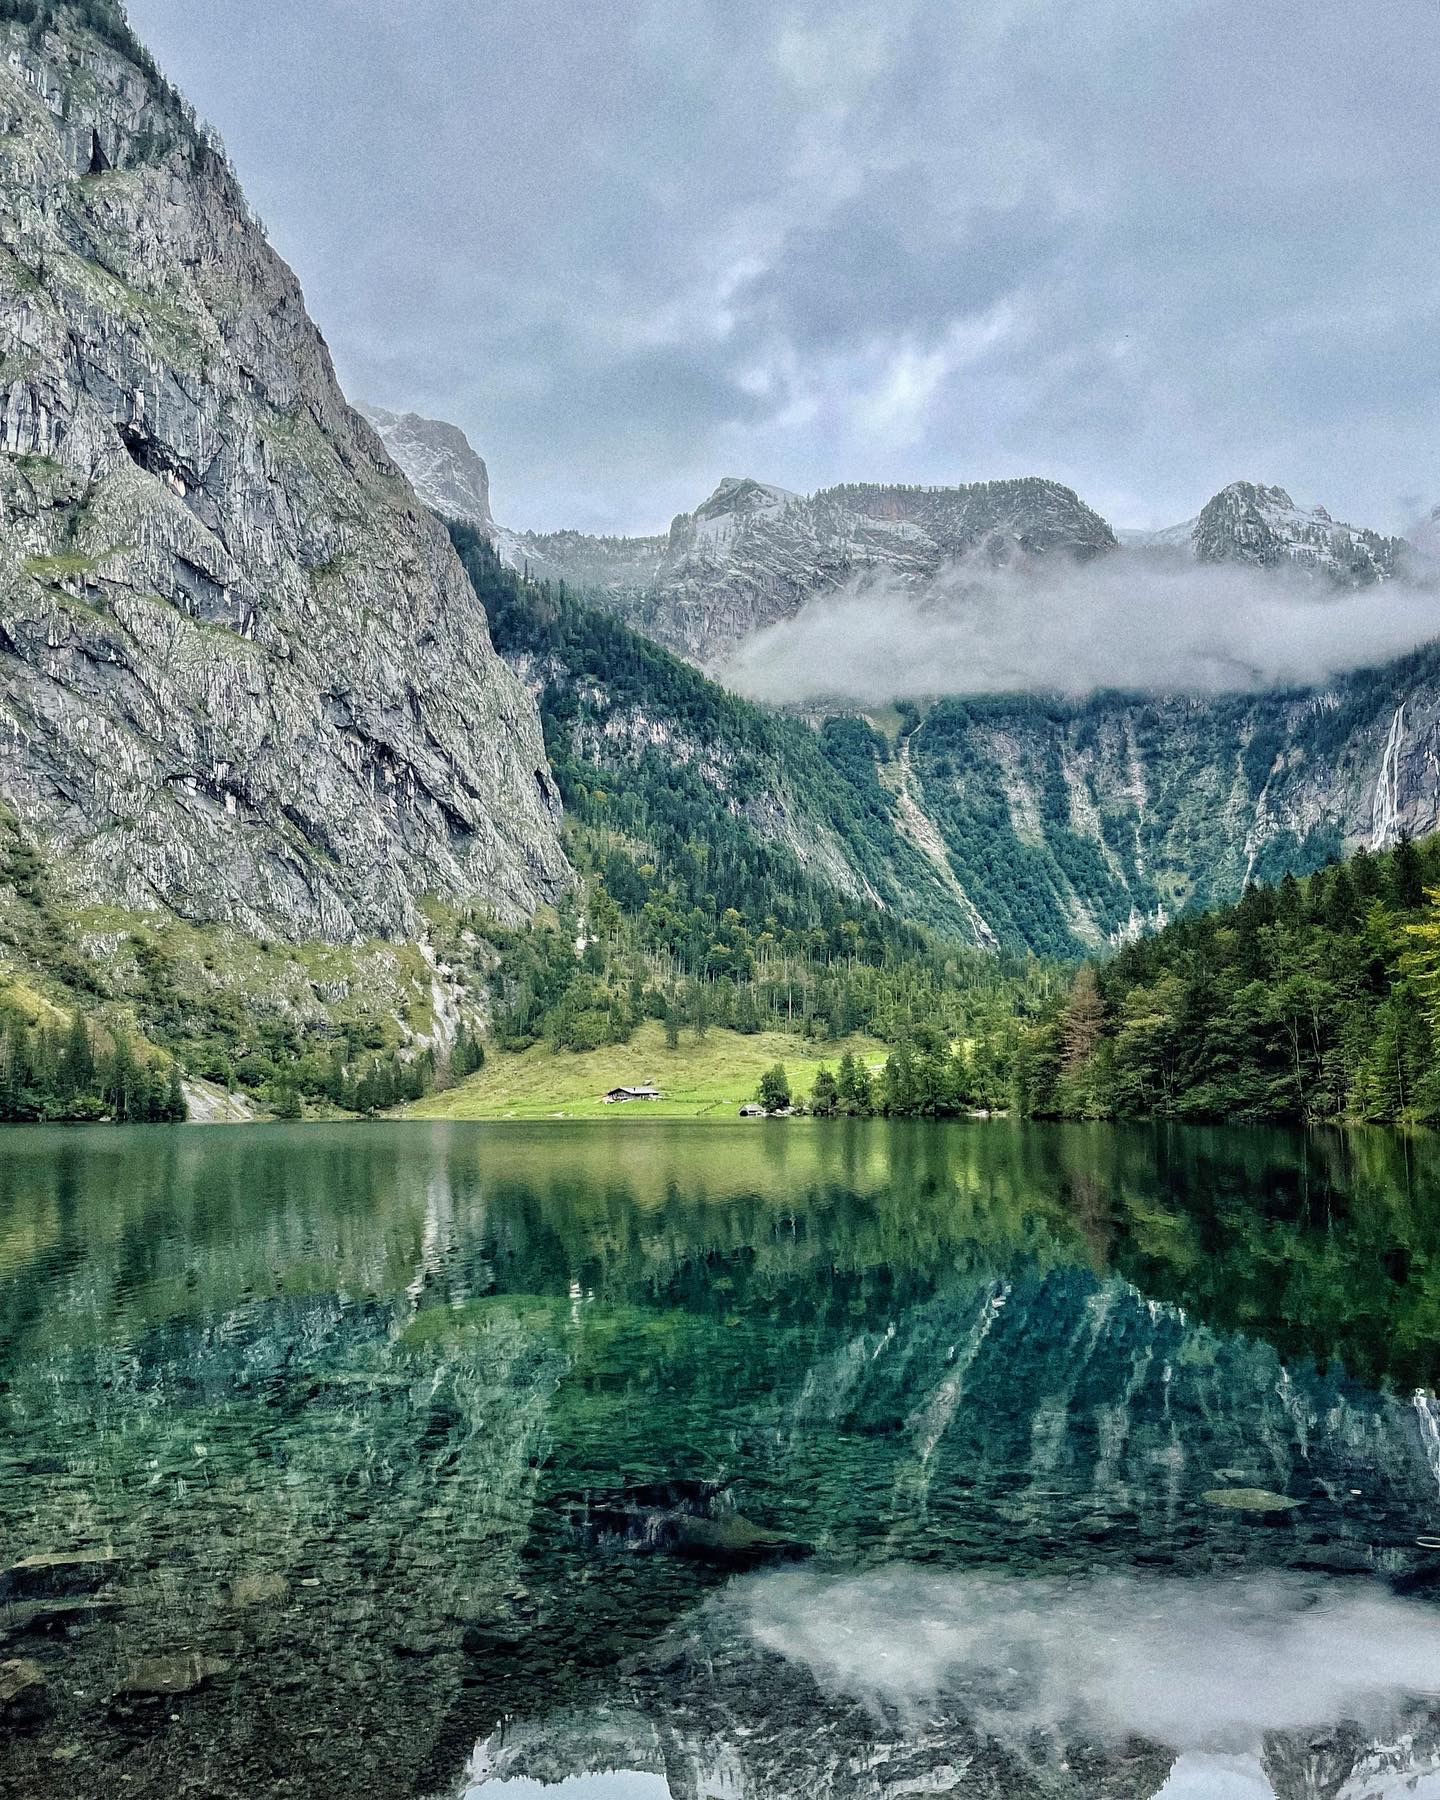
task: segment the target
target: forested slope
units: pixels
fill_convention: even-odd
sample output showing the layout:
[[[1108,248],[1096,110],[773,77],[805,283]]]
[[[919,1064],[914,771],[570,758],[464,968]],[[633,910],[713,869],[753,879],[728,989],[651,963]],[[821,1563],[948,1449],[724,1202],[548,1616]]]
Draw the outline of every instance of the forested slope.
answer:
[[[776,1021],[813,1035],[839,1036],[858,1029],[902,1036],[916,1019],[964,1014],[976,997],[1051,977],[973,949],[964,913],[932,862],[897,829],[895,797],[877,775],[885,742],[860,718],[832,719],[819,730],[760,712],[603,613],[575,601],[561,588],[527,581],[501,565],[486,540],[469,527],[452,525],[452,538],[485,606],[496,647],[537,697],[551,766],[566,808],[568,853],[591,887],[572,929],[489,935],[505,949],[497,1021],[502,1040],[521,1044],[541,1035],[574,1049],[622,1039],[646,1015],[757,1030]]]
[[[1440,648],[1430,645],[1390,664],[1349,674],[1322,688],[1215,696],[1103,693],[1079,701],[1044,695],[951,698],[910,715],[907,756],[913,798],[935,825],[957,879],[998,941],[1052,955],[1094,954],[1163,924],[1183,911],[1235,902],[1248,884],[1308,873],[1344,851],[1392,846],[1404,830],[1419,838],[1440,825],[1440,788],[1434,775],[1440,747]]]
[[[1300,881],[1288,875],[1276,886],[1251,886],[1232,907],[1185,917],[1100,965],[1083,968],[1064,1011],[1023,1035],[1016,1058],[1015,1085],[1020,1106],[1031,1113],[1205,1119],[1436,1120],[1440,1108],[1440,837],[1419,845],[1406,839],[1384,856],[1360,853]]]

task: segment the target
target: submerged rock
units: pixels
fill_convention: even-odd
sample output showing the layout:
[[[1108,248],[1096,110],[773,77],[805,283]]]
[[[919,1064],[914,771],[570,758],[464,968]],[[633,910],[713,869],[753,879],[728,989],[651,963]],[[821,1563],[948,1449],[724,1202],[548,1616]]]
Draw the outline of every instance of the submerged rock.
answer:
[[[283,1601],[289,1593],[289,1584],[284,1575],[263,1573],[239,1577],[230,1586],[228,1595],[230,1606],[240,1609],[271,1605]]]
[[[105,1553],[39,1553],[23,1558],[0,1573],[0,1601],[44,1598],[89,1593],[100,1587],[114,1571],[114,1559]]]
[[[724,1506],[722,1489],[715,1483],[683,1478],[666,1482],[633,1484],[619,1489],[590,1492],[569,1501],[572,1524],[591,1542],[617,1541],[631,1548],[671,1554],[724,1567],[749,1568],[768,1562],[799,1560],[813,1554],[811,1544],[763,1526]]]
[[[1228,1487],[1206,1490],[1202,1496],[1206,1502],[1217,1507],[1264,1514],[1286,1512],[1303,1506],[1305,1502],[1258,1487]]]
[[[10,1638],[39,1633],[66,1633],[73,1627],[85,1625],[115,1610],[117,1602],[86,1596],[61,1596],[52,1598],[12,1602],[0,1614],[0,1636]]]
[[[727,1567],[747,1568],[770,1562],[801,1560],[813,1554],[813,1546],[803,1541],[761,1526],[739,1514],[731,1514],[712,1519],[683,1516],[677,1521],[673,1548],[682,1556]]]
[[[180,1652],[140,1660],[132,1665],[115,1691],[116,1701],[145,1700],[183,1696],[197,1691],[214,1679],[227,1673],[231,1666],[228,1661],[194,1652]]]
[[[51,1702],[44,1673],[36,1663],[28,1659],[12,1659],[0,1663],[0,1722],[7,1727],[26,1727],[39,1723],[50,1712]]]

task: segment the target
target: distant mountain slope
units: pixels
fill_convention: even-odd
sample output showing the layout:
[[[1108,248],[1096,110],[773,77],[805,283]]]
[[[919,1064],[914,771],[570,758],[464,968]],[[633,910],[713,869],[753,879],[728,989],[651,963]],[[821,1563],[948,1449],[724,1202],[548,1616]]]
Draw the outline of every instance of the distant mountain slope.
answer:
[[[892,743],[854,721],[825,723],[820,743],[845,743],[851,776],[868,760],[888,806],[864,861],[852,836],[838,840],[806,823],[797,842],[805,859],[850,892],[857,872],[887,907],[938,923],[984,946],[1065,955],[1125,941],[1194,905],[1236,899],[1248,879],[1310,869],[1341,849],[1440,828],[1440,651],[1428,651],[1313,691],[1221,697],[1102,694],[1084,702],[1028,697],[953,698],[906,712]],[[497,534],[499,553],[616,611],[640,632],[696,661],[841,582],[878,574],[920,589],[953,558],[1001,562],[1053,556],[1180,556],[1310,574],[1341,585],[1367,586],[1406,574],[1408,545],[1295,507],[1283,490],[1236,482],[1213,498],[1195,521],[1160,532],[1127,534],[1129,549],[1066,488],[1027,480],[954,489],[846,485],[805,498],[751,479],[729,478],[664,538],[605,539],[573,534]],[[641,708],[640,741],[665,746],[676,727],[665,702]],[[613,757],[634,729],[609,709],[594,739]],[[697,761],[712,773],[725,762],[712,751]]]
[[[973,940],[988,942],[952,873],[909,836],[886,772],[885,740],[860,718],[830,719],[818,731],[796,719],[768,714],[716,686],[682,661],[604,613],[558,592],[515,577],[472,527],[451,526],[458,549],[489,614],[495,645],[540,704],[551,761],[574,826],[618,837],[666,878],[667,859],[684,861],[686,886],[708,861],[713,869],[703,882],[720,907],[737,906],[753,921],[774,915],[777,929],[833,912],[837,900]]]
[[[1358,587],[1389,579],[1403,571],[1407,546],[1403,540],[1333,520],[1324,507],[1299,508],[1284,489],[1240,481],[1229,485],[1207,503],[1194,525],[1190,544],[1201,563],[1236,562],[1259,567],[1280,567],[1328,579],[1342,586]]]
[[[943,700],[931,709],[906,740],[911,797],[934,827],[957,879],[999,943],[1061,954],[1126,940],[1192,906],[1234,901],[1248,881],[1308,871],[1343,849],[1387,847],[1404,831],[1417,836],[1440,829],[1440,645],[1381,668],[1348,675],[1322,690],[1225,697],[1101,694],[1082,702],[1030,696]]]
[[[1197,519],[1189,519],[1178,524],[1155,529],[1116,527],[1115,534],[1119,545],[1126,549],[1165,549],[1192,550]]]
[[[344,398],[294,277],[265,241],[228,166],[104,0],[37,5],[0,7],[0,517],[0,799],[60,853],[79,892],[239,925],[257,934],[342,940],[414,931],[421,894],[480,899],[509,920],[525,919],[570,882],[534,704],[492,651],[484,616],[442,531]]]
[[[1236,480],[1211,498],[1197,517],[1163,529],[1117,529],[1116,536],[1124,549],[1181,551],[1206,564],[1232,563],[1322,577],[1342,587],[1362,587],[1391,578],[1425,574],[1423,554],[1417,557],[1418,544],[1332,519],[1325,506],[1300,507],[1284,488]]]
[[[821,882],[989,948],[1067,956],[1127,941],[1190,907],[1235,900],[1247,881],[1312,869],[1347,846],[1381,847],[1440,827],[1440,646],[1313,691],[1214,697],[1102,694],[1084,701],[1017,695],[940,701],[925,711],[906,706],[890,740],[859,715],[818,720],[815,728],[754,708],[719,689],[618,622],[573,601],[511,599],[502,580],[485,591],[498,647],[539,698],[561,787],[580,791],[587,767],[685,792],[697,818],[714,805]]]
[[[998,481],[951,488],[849,485],[802,496],[746,478],[730,477],[693,512],[676,517],[667,539],[618,540],[607,565],[569,536],[521,534],[506,554],[526,558],[535,570],[563,578],[662,643],[706,667],[750,633],[796,614],[808,600],[854,581],[887,580],[908,588],[922,587],[955,558],[974,558],[995,565],[1054,555],[1086,558],[1116,547],[1110,527],[1066,487],[1043,480]]]
[[[401,414],[366,404],[357,408],[375,429],[389,454],[404,473],[423,504],[441,516],[471,524],[489,536],[497,529],[491,513],[488,468],[460,428],[410,412]]]

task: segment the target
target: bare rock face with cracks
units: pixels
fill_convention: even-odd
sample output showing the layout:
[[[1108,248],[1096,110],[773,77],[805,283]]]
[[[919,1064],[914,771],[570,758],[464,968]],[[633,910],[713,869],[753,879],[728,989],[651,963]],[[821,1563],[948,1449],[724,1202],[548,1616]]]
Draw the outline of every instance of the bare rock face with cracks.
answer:
[[[571,881],[535,706],[492,649],[484,612],[440,527],[343,394],[293,273],[268,244],[221,152],[114,15],[59,5],[36,26],[0,25],[0,799],[57,854],[77,892],[283,937],[341,940],[412,933],[421,894],[481,901],[506,921],[524,920]]]

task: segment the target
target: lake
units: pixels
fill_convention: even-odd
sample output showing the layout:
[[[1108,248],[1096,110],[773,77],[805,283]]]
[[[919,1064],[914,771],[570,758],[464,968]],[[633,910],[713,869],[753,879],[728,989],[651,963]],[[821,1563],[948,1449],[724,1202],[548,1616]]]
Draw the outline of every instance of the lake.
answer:
[[[861,1122],[712,1127],[628,1121],[626,1126],[404,1124],[9,1131],[0,1136],[0,1632],[0,1792],[7,1796],[436,1796],[448,1800],[891,1800],[928,1796],[1373,1800],[1440,1793],[1440,1149],[1400,1135]]]

